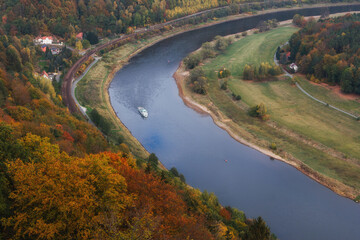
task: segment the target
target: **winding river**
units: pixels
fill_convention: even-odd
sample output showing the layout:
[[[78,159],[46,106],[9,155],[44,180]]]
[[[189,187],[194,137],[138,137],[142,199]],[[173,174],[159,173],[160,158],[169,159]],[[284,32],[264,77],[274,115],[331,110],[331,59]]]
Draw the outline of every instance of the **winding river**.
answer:
[[[145,50],[133,58],[130,63],[117,73],[109,89],[111,103],[121,120],[149,152],[154,152],[167,168],[175,167],[186,176],[187,183],[194,187],[216,193],[222,205],[230,205],[244,211],[248,217],[263,216],[275,234],[282,240],[360,239],[360,206],[352,201],[337,195],[285,163],[271,159],[267,156],[237,142],[224,131],[215,125],[210,117],[202,115],[185,106],[178,94],[177,86],[172,76],[181,61],[186,55],[200,47],[203,42],[211,40],[217,35],[227,35],[253,28],[262,20],[277,18],[280,21],[291,19],[296,12],[305,15],[319,15],[321,9],[313,8],[312,9],[294,10],[255,16],[188,32],[165,40]],[[350,7],[330,7],[330,13],[360,9],[360,5]],[[149,112],[149,119],[142,119],[137,111],[137,106],[144,106]]]

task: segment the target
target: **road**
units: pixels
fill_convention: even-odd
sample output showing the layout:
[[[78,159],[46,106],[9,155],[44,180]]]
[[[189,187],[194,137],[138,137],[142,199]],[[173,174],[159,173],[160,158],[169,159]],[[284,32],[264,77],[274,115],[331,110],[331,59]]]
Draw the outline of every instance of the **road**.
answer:
[[[338,111],[358,120],[360,117],[345,111],[327,103],[316,98],[307,92],[300,86],[298,82],[295,82],[295,84],[298,88],[299,89],[306,95],[312,99],[326,106]],[[274,56],[274,61],[277,66],[281,66],[282,69],[286,76],[293,78],[293,75],[288,72],[280,65],[278,60],[276,58],[276,52]],[[279,47],[281,48],[289,43],[288,42],[284,44]]]
[[[148,29],[145,29],[138,32],[122,36],[118,38],[104,44],[96,47],[92,49],[87,52],[69,69],[67,73],[63,79],[61,95],[62,95],[63,101],[71,113],[82,114],[76,103],[72,95],[72,82],[73,84],[75,74],[80,66],[92,55],[101,50],[111,46],[120,44],[131,38],[135,37],[135,36],[149,31],[153,31],[161,28],[167,25],[170,25],[176,22],[180,21],[200,15],[206,13],[220,9],[225,8],[229,6],[222,6],[224,7],[219,7],[203,11],[186,16],[163,23],[157,24],[152,26]],[[250,5],[253,3],[246,3],[244,4],[238,4],[241,5]]]

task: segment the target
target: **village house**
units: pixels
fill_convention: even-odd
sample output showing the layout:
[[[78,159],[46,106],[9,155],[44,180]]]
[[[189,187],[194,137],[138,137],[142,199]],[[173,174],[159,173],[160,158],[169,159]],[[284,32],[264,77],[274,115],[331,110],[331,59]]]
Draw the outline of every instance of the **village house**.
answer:
[[[81,40],[83,40],[83,32],[81,32],[76,35],[76,39]]]
[[[290,69],[291,69],[295,72],[299,71],[298,70],[298,66],[294,63],[292,63],[291,65],[290,63],[290,67],[289,65]]]
[[[35,39],[35,43],[40,44],[53,44],[54,38],[51,36],[45,36],[43,37],[39,37]]]
[[[41,75],[40,76],[47,79],[52,80],[49,75],[50,74],[46,73],[46,71],[43,71]]]
[[[58,48],[51,48],[51,51],[52,55],[56,55],[60,53],[60,49]]]

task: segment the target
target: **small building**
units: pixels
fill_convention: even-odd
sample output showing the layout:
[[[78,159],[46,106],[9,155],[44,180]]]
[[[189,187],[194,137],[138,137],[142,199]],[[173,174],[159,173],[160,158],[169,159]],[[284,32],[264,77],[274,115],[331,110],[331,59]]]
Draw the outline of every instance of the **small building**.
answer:
[[[291,56],[291,52],[287,52],[286,55],[287,60],[289,60],[290,56]]]
[[[41,75],[41,77],[48,78],[46,79],[52,80],[49,76],[49,74],[44,71],[43,71]]]
[[[60,49],[58,48],[51,48],[51,51],[52,55],[56,55],[60,53]]]
[[[54,38],[51,36],[45,36],[43,37],[39,37],[35,39],[35,43],[40,44],[53,44]]]
[[[81,32],[76,35],[76,39],[81,40],[83,40],[83,32]]]
[[[290,63],[290,67],[289,65],[290,69],[291,69],[295,72],[299,71],[298,70],[298,66],[294,63],[292,63],[291,65]]]
[[[42,52],[44,52],[45,54],[47,46],[46,45],[42,45],[41,48]]]

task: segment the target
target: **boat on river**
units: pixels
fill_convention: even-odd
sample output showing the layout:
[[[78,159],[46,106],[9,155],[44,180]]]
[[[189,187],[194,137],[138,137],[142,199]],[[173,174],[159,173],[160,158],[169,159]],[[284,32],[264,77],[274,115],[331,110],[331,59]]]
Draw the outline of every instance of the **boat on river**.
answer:
[[[139,113],[143,116],[141,117],[147,118],[148,117],[148,113],[146,109],[142,107],[138,107],[138,109]]]

